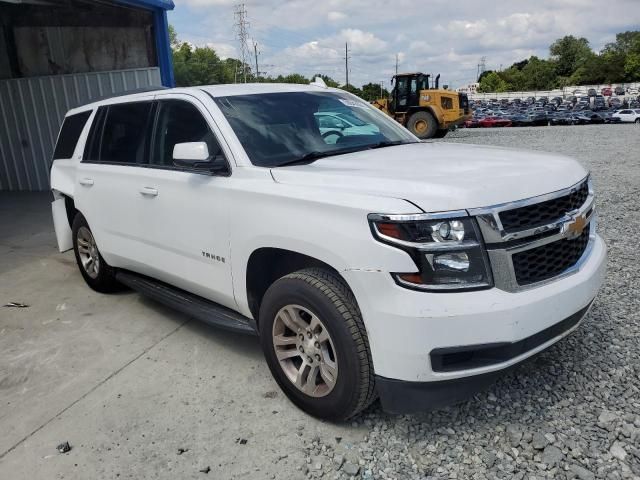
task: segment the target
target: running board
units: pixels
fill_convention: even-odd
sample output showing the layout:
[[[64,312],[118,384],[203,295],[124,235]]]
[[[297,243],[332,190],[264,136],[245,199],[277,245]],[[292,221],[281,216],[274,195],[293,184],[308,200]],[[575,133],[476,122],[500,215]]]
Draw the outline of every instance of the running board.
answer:
[[[193,294],[154,279],[131,272],[119,270],[116,274],[116,279],[123,284],[154,300],[164,304],[172,308],[213,326],[232,331],[252,335],[257,335],[254,321],[232,310]]]

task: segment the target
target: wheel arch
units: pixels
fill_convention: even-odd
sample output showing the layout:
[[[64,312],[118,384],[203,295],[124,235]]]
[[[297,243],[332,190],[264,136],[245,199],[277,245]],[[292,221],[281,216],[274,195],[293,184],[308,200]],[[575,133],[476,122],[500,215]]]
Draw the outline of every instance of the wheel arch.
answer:
[[[307,268],[320,268],[328,270],[346,282],[344,278],[337,269],[324,261],[311,256],[287,249],[272,247],[262,247],[253,251],[248,259],[246,269],[246,297],[249,309],[258,324],[260,306],[267,289],[277,280],[290,273]]]

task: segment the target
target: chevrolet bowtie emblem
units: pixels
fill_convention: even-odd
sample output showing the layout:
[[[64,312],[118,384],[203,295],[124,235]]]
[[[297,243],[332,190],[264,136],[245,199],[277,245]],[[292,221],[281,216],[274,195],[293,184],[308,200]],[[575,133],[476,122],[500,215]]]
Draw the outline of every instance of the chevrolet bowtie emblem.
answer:
[[[565,236],[566,238],[571,239],[577,238],[581,235],[587,224],[587,220],[586,215],[582,214],[572,218],[571,220],[564,223],[562,227],[561,231]]]

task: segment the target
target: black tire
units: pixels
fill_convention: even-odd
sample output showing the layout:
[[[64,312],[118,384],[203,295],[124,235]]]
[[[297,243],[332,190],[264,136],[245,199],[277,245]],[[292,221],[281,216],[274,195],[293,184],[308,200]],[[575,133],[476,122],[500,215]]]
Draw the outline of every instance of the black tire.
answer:
[[[444,138],[449,132],[449,130],[447,129],[438,129],[434,135],[433,139],[434,138]]]
[[[358,414],[376,399],[373,365],[366,332],[362,318],[354,296],[344,281],[336,275],[326,270],[314,268],[297,271],[279,279],[270,286],[262,301],[259,318],[260,340],[269,368],[277,383],[291,401],[304,411],[316,417],[328,420],[343,421]],[[334,387],[329,393],[320,398],[308,395],[296,387],[284,371],[276,355],[273,337],[276,317],[282,308],[291,305],[296,305],[307,309],[322,321],[333,342],[338,368],[338,372]]]
[[[122,289],[122,285],[118,283],[115,277],[115,269],[108,265],[96,247],[96,252],[98,260],[98,269],[95,278],[89,275],[82,262],[79,250],[79,240],[78,235],[82,228],[87,229],[91,234],[91,230],[85,218],[81,213],[77,213],[73,221],[72,232],[73,247],[77,264],[81,274],[88,286],[97,292],[106,293],[114,292]]]
[[[438,123],[432,113],[425,111],[420,111],[411,115],[407,123],[407,128],[420,139],[426,139],[433,138],[438,128]],[[426,123],[426,128],[422,129],[420,127],[422,122]]]
[[[636,124],[640,124],[640,118],[637,118],[635,121]]]

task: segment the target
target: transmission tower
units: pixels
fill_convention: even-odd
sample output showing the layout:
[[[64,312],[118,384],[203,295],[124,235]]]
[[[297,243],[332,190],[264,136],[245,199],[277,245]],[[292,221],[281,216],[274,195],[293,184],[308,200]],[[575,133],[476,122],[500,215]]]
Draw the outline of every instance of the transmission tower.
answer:
[[[477,67],[478,67],[477,72],[477,77],[476,77],[478,80],[479,81],[481,75],[485,72],[486,68],[486,56],[482,56],[484,57],[481,57],[480,61]]]
[[[249,49],[248,40],[249,35],[248,32],[249,23],[247,20],[247,11],[244,4],[237,4],[234,9],[234,16],[236,21],[235,26],[237,37],[239,44],[239,49],[241,65],[241,73],[243,77],[243,82],[247,83],[247,68],[248,62],[251,57],[251,54]]]

